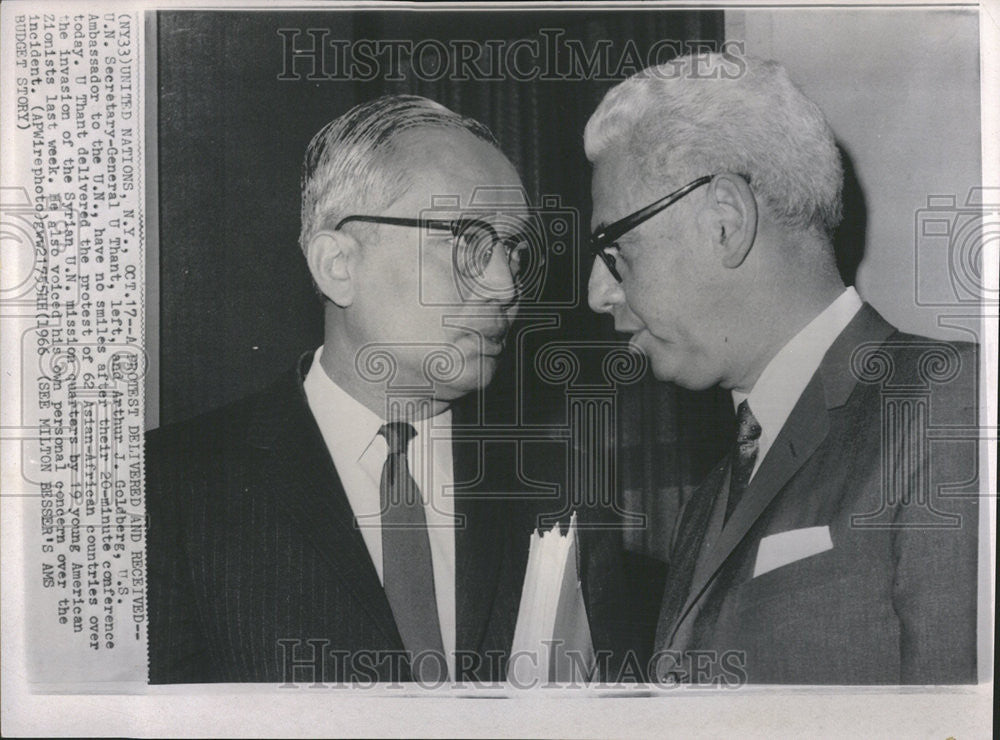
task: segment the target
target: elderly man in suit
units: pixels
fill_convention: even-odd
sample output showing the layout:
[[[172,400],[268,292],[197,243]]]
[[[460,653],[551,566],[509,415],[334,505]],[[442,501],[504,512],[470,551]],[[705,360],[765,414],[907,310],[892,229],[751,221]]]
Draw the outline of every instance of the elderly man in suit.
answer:
[[[492,418],[480,392],[492,379],[518,306],[522,260],[539,257],[519,230],[528,211],[518,175],[487,128],[422,97],[390,96],[357,106],[322,129],[309,145],[303,169],[301,246],[324,309],[325,342],[275,385],[251,398],[149,435],[147,453],[150,680],[155,683],[208,682],[419,681],[426,684],[503,679],[512,639],[533,521],[517,471],[531,469],[532,461],[485,449],[477,435]],[[591,579],[592,632],[601,646],[601,604],[615,604],[614,591]]]
[[[718,386],[731,390],[738,420],[731,451],[687,502],[675,530],[651,673],[660,681],[713,682],[740,675],[751,683],[930,684],[976,681],[977,503],[975,441],[928,442],[927,426],[976,428],[976,347],[904,335],[887,322],[839,276],[831,236],[841,216],[842,167],[835,140],[820,110],[793,85],[777,62],[708,55],[682,58],[637,74],[611,90],[586,125],[584,148],[594,166],[592,183],[595,262],[589,284],[589,305],[614,317],[616,330],[631,334],[631,345],[648,356],[655,377],[694,389]]]

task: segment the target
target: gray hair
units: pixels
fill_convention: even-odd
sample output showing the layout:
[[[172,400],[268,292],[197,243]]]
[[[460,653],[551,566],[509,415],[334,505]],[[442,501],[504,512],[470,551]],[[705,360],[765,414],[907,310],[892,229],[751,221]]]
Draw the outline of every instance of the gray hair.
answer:
[[[810,100],[793,84],[783,66],[776,62],[749,57],[735,58],[718,54],[681,57],[640,72],[611,89],[588,121],[583,138],[587,157],[593,163],[612,146],[623,145],[624,154],[637,164],[636,172],[648,183],[688,179],[725,171],[747,176],[757,197],[779,223],[793,229],[801,229],[829,235],[841,221],[843,170],[834,136],[818,106]]]
[[[381,210],[401,196],[410,185],[409,173],[401,166],[395,144],[400,133],[419,128],[447,128],[465,130],[499,149],[499,144],[489,129],[474,119],[464,117],[429,99],[413,95],[388,95],[357,105],[322,128],[312,139],[305,154],[301,178],[301,217],[300,246],[304,253],[315,232],[333,226],[347,215]]]

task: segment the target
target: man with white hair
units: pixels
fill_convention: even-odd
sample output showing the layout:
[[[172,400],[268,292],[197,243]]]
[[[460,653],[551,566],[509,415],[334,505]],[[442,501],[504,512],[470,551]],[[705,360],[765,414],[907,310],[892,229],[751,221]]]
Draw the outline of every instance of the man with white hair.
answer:
[[[519,229],[528,211],[518,175],[486,127],[419,96],[389,96],[357,106],[319,130],[307,150],[303,171],[301,246],[324,310],[324,343],[270,389],[214,412],[150,434],[147,449],[150,679],[153,683],[419,681],[424,685],[503,678],[513,635],[531,528],[520,471],[530,471],[530,460],[485,447],[490,413],[479,393],[492,379],[517,309],[522,269],[543,245],[528,242]],[[600,625],[591,626],[600,645]]]
[[[688,500],[675,530],[651,673],[660,681],[718,682],[721,667],[740,665],[750,683],[956,683],[976,681],[976,613],[977,521],[975,441],[928,442],[927,425],[976,427],[976,347],[901,334],[841,281],[831,238],[841,216],[842,167],[834,138],[819,108],[798,90],[777,62],[709,55],[683,58],[645,70],[611,89],[586,125],[585,148],[593,167],[593,267],[588,290],[591,309],[610,314],[635,349],[646,354],[655,377],[693,389],[720,386],[731,391],[738,418],[731,451]]]

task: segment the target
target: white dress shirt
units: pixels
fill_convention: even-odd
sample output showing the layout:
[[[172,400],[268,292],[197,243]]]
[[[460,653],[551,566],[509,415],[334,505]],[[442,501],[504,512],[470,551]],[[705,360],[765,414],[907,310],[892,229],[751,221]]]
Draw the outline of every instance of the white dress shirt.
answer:
[[[862,302],[854,287],[849,287],[788,342],[768,363],[749,394],[732,391],[733,401],[736,408],[745,399],[762,430],[758,443],[758,452],[751,478],[755,475],[767,453],[811,379],[819,367],[826,352],[862,306]]]
[[[330,453],[379,578],[383,581],[383,569],[379,487],[382,470],[388,455],[388,443],[378,431],[386,421],[352,397],[329,377],[320,364],[323,347],[315,352],[312,365],[304,381],[306,397]],[[455,677],[456,617],[454,507],[453,485],[454,481],[451,435],[451,411],[412,423],[418,434],[409,443],[408,456],[410,471],[422,494],[432,560],[435,594],[442,637],[450,676]]]

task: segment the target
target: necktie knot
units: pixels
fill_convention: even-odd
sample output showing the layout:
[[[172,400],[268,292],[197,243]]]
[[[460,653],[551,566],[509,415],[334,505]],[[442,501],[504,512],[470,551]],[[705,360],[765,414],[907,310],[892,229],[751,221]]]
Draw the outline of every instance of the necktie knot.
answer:
[[[406,422],[391,422],[384,425],[380,428],[379,433],[386,439],[388,446],[390,455],[406,454],[409,442],[416,436],[417,432],[413,425]]]
[[[738,428],[737,439],[738,443],[743,444],[758,440],[762,433],[762,429],[759,423],[753,414],[746,399],[739,404],[737,412],[737,418]]]

